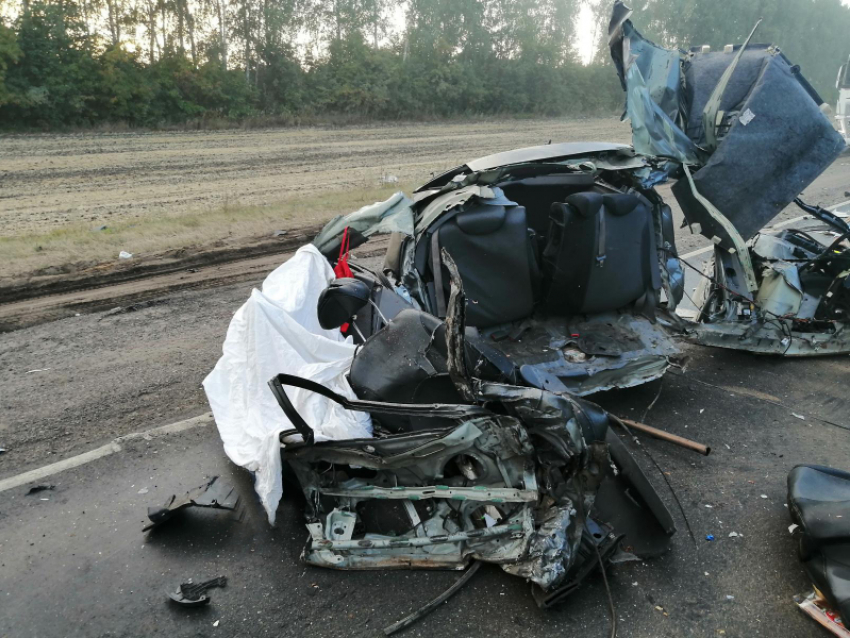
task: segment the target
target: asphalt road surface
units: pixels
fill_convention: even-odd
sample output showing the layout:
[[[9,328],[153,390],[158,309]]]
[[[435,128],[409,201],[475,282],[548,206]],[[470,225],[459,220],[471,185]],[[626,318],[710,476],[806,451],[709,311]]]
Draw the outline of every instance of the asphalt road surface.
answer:
[[[275,528],[269,527],[253,494],[250,475],[227,461],[213,425],[173,434],[127,440],[117,452],[37,481],[55,488],[28,495],[32,482],[0,492],[0,637],[251,636],[380,636],[381,630],[444,590],[458,575],[445,572],[337,572],[305,567],[298,557],[306,536],[296,498],[284,499]],[[707,458],[652,439],[643,441],[681,502],[682,513],[659,473],[639,449],[634,452],[674,515],[678,528],[670,553],[657,560],[619,565],[609,574],[620,637],[818,637],[824,630],[797,611],[791,597],[809,589],[789,529],[785,477],[796,463],[815,463],[850,469],[850,356],[788,360],[686,346],[690,359],[684,372],[672,371],[660,382],[595,397],[610,411],[707,443],[715,451]],[[199,383],[215,363],[230,317],[260,279],[206,290],[175,292],[135,311],[87,314],[0,335],[0,449],[0,481],[108,444],[113,438],[200,415],[208,410]],[[460,593],[402,636],[609,636],[607,596],[601,578],[594,576],[557,610],[538,610],[526,583],[486,564]],[[241,515],[192,510],[157,530],[142,534],[147,507],[184,493],[216,474],[234,483],[242,495]],[[191,578],[196,581],[227,575],[228,587],[211,591],[212,605],[196,611],[176,608],[166,600],[166,591]],[[839,173],[834,173],[818,201],[844,200]]]

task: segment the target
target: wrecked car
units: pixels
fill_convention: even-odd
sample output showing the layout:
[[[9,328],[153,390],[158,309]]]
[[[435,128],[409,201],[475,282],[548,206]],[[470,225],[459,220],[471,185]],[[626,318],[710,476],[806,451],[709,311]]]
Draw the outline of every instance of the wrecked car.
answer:
[[[664,553],[676,528],[668,511],[619,438],[610,431],[608,415],[598,407],[573,396],[502,381],[498,368],[482,373],[490,364],[475,342],[466,343],[464,294],[458,271],[446,248],[441,251],[451,282],[444,323],[418,310],[406,309],[373,337],[371,343],[394,343],[399,366],[389,377],[369,354],[370,340],[355,355],[350,377],[353,387],[370,386],[357,394],[378,399],[348,399],[317,383],[294,375],[278,374],[268,384],[293,428],[280,433],[283,458],[304,491],[309,538],[301,558],[311,565],[341,569],[385,569],[402,568],[463,569],[473,560],[498,564],[507,572],[531,581],[539,605],[550,606],[570,594],[587,574],[616,557],[627,560]],[[370,413],[375,431],[374,438],[316,442],[312,428],[288,399],[294,388],[316,393],[348,410]],[[421,366],[426,360],[442,379],[429,384]],[[379,386],[372,380],[371,369],[387,383]],[[619,543],[628,535],[629,553],[623,552]],[[360,369],[362,352],[369,368]]]
[[[676,336],[689,336],[701,344],[785,354],[850,352],[850,333],[844,329],[850,296],[850,227],[836,215],[798,201],[827,231],[819,234],[797,229],[768,232],[763,227],[825,169],[845,145],[818,108],[820,98],[777,48],[744,45],[719,52],[666,50],[641,37],[628,19],[631,10],[617,2],[611,23],[609,44],[625,91],[635,144],[557,143],[498,153],[436,175],[409,198],[401,194],[330,221],[313,241],[273,273],[233,319],[220,362],[204,383],[228,456],[256,473],[256,489],[273,523],[285,470],[304,494],[309,535],[302,557],[308,564],[339,569],[431,568],[462,569],[472,561],[490,562],[533,583],[537,601],[545,607],[568,596],[589,572],[617,560],[658,555],[666,550],[676,528],[666,507],[611,427],[618,419],[582,397],[604,390],[636,386],[662,377],[680,354]],[[654,188],[670,179],[690,230],[711,240],[715,257],[703,270],[692,322],[675,314],[685,295],[685,268],[675,246],[673,211]],[[370,270],[348,260],[349,252],[377,233],[391,234],[382,267]]]

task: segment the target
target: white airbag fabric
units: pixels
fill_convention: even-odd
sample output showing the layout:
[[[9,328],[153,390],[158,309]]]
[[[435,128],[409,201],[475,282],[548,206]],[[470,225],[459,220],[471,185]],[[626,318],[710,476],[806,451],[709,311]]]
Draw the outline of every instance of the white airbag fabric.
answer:
[[[279,433],[293,427],[280,408],[267,384],[272,377],[282,372],[313,380],[346,397],[356,398],[345,376],[350,367],[355,348],[351,338],[344,338],[338,329],[324,331],[319,324],[316,309],[319,295],[335,276],[328,262],[314,246],[308,245],[298,250],[292,258],[267,276],[261,291],[254,289],[249,299],[235,314],[231,321],[223,347],[223,355],[203,383],[227,455],[236,464],[254,472],[256,490],[272,524],[282,493]],[[285,388],[294,406],[314,431],[316,440],[333,440],[372,437],[372,426],[369,414],[349,411],[320,395],[299,389]]]

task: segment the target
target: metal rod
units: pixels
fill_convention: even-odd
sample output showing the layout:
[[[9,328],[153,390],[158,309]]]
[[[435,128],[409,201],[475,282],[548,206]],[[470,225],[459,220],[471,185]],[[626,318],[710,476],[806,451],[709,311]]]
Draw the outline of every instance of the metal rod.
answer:
[[[697,442],[644,424],[627,419],[622,419],[613,415],[609,415],[611,419],[627,429],[632,428],[647,434],[655,438],[667,441],[707,456],[711,453],[711,447],[705,445]]]
[[[432,611],[458,591],[462,587],[466,584],[477,571],[482,563],[476,561],[469,569],[444,592],[415,612],[395,623],[383,629],[384,635],[389,636],[411,625]]]

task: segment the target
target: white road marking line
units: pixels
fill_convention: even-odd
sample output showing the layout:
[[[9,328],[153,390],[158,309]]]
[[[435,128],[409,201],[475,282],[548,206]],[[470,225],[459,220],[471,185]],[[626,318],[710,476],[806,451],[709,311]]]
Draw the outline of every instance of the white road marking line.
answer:
[[[129,441],[141,439],[152,439],[160,436],[182,432],[198,427],[204,427],[214,423],[212,413],[206,413],[199,416],[155,428],[142,432],[132,433],[119,437],[100,447],[67,459],[11,477],[0,481],[0,493],[33,482],[40,480],[66,470],[78,467],[122,450],[122,443]]]
[[[714,245],[710,245],[712,246],[707,246],[696,250],[679,256],[680,259],[685,260],[714,250]]]

